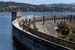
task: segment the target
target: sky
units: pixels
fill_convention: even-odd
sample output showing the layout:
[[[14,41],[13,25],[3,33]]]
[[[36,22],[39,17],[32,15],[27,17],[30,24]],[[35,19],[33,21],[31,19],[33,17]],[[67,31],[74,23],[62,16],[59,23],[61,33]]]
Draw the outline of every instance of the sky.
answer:
[[[75,0],[0,0],[1,1],[6,1],[4,2],[10,1],[23,3],[36,4],[36,5],[41,4],[47,4],[60,3],[75,3]]]

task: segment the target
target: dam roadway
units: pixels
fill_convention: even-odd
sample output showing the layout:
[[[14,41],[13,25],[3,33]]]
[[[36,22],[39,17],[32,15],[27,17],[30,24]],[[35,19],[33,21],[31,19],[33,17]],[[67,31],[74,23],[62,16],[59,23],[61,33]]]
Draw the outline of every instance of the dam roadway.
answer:
[[[67,42],[64,42],[64,44],[63,44],[63,40],[62,41],[59,39],[56,38],[56,37],[59,37],[57,36],[57,33],[54,33],[55,32],[54,29],[51,29],[52,32],[49,33],[49,31],[43,27],[42,25],[38,25],[38,23],[36,23],[36,25],[39,28],[39,31],[33,30],[32,28],[25,26],[28,30],[24,30],[19,25],[18,23],[19,23],[18,19],[17,19],[13,21],[13,25],[12,26],[13,26],[13,34],[25,47],[30,48],[28,50],[73,50],[74,48],[73,49],[69,47],[67,47],[67,45],[66,46],[64,46],[65,43]],[[53,22],[50,22],[51,24],[55,24]],[[56,25],[54,25],[52,28],[55,27]],[[39,24],[41,24],[42,22],[39,22]],[[45,24],[48,22],[47,20]],[[62,43],[63,45],[61,45]],[[74,44],[73,46],[75,46]],[[41,26],[39,27],[39,26]],[[32,27],[32,26],[31,27]],[[54,32],[53,31],[54,31]],[[54,33],[54,34],[53,33]],[[52,35],[52,36],[51,36]],[[54,36],[55,36],[55,37]]]

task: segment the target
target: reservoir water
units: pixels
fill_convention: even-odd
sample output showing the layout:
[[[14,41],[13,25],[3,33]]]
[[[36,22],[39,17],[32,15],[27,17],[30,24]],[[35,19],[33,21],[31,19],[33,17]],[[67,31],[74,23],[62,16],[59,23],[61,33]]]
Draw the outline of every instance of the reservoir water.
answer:
[[[11,21],[12,17],[11,16],[11,12],[0,12],[0,50],[23,50],[18,46],[12,45],[16,43],[12,41],[14,40],[13,39],[12,36],[13,38],[12,33],[12,28]],[[55,15],[75,15],[75,12],[22,12],[21,15],[24,16],[32,15],[35,16],[42,16]]]

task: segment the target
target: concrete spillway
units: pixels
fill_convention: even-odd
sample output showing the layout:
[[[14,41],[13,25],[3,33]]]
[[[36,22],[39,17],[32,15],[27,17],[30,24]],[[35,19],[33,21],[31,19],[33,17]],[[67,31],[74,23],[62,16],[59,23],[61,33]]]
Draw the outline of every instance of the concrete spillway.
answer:
[[[52,29],[52,30],[50,30],[50,34],[49,31],[47,29],[43,29],[43,26],[40,25],[40,27],[39,27],[39,24],[42,22],[39,22],[39,24],[38,23],[36,23],[36,25],[37,27],[40,28],[39,31],[37,31],[31,28],[31,27],[27,27],[27,26],[25,26],[28,30],[24,30],[19,26],[18,21],[17,19],[12,22],[12,26],[13,26],[13,34],[23,45],[29,48],[29,50],[71,50],[71,49],[75,49],[74,47],[75,47],[75,43],[73,43],[57,38],[58,36],[57,36],[57,33],[54,33],[55,31]],[[49,21],[46,21],[45,25],[48,22],[49,23]],[[53,27],[50,27],[50,28],[53,28]],[[48,25],[46,25],[47,27]],[[53,23],[50,23],[53,24]],[[56,26],[56,25],[53,25]],[[36,21],[37,22],[37,20]],[[53,31],[51,32],[51,31]],[[53,35],[51,36],[51,35]],[[72,45],[70,46],[70,45]],[[41,21],[41,20],[40,20]],[[41,27],[41,28],[40,27]],[[46,30],[47,30],[47,31]],[[54,31],[54,32],[53,32]],[[53,33],[54,33],[54,34]],[[55,37],[54,37],[55,36]]]

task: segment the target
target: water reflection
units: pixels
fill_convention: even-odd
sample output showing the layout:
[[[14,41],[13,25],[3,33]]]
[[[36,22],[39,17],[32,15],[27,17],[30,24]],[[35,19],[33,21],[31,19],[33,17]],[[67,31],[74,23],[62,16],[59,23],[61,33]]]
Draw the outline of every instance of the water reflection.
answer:
[[[20,46],[19,42],[17,45],[17,42],[14,41],[12,37],[13,37],[12,33],[13,35],[12,31],[11,18],[11,13],[7,12],[0,12],[0,50],[26,50],[21,47]]]
[[[13,39],[13,50],[28,50],[24,47],[23,46],[14,36],[13,37],[12,35]]]

